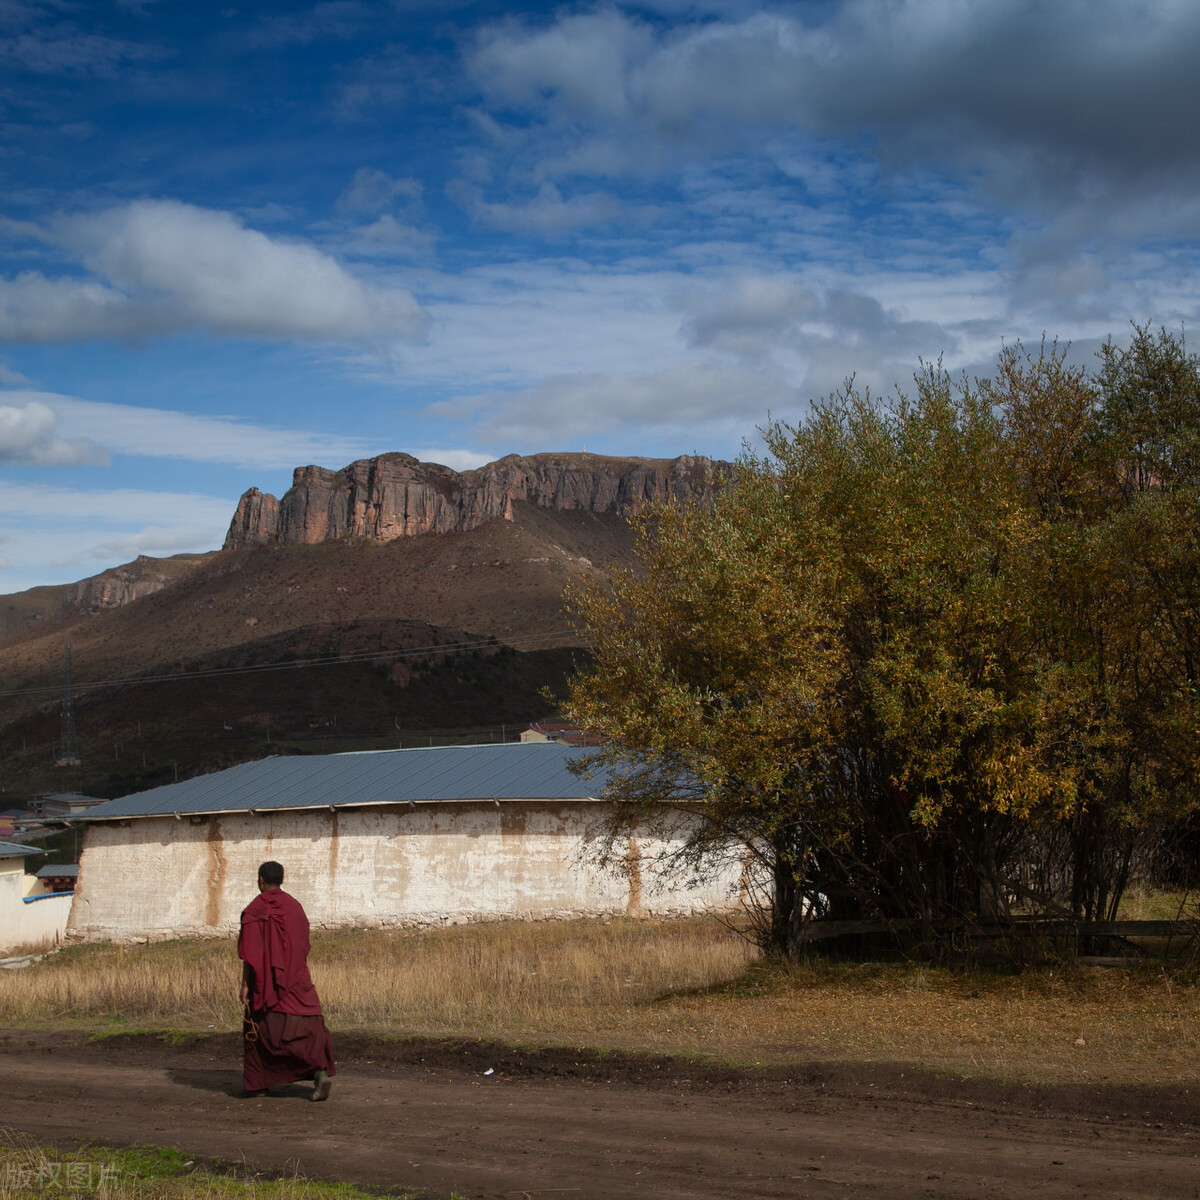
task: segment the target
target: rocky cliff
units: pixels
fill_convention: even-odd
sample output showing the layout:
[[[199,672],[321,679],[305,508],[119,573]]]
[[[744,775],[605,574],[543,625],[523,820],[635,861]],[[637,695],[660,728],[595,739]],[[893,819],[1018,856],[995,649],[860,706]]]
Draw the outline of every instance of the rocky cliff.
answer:
[[[63,607],[85,615],[119,607],[160,590],[175,581],[205,559],[206,555],[180,554],[167,559],[159,559],[141,554],[134,562],[110,569],[71,585],[67,591],[63,601]]]
[[[430,533],[465,532],[496,519],[514,520],[514,503],[527,502],[545,509],[635,515],[651,504],[670,498],[706,500],[733,469],[729,463],[686,455],[672,460],[628,459],[582,454],[511,455],[478,469],[461,473],[399,453],[354,462],[336,473],[314,465],[295,469],[292,486],[281,500],[252,488],[241,497],[224,544],[225,550],[260,544],[309,544],[354,537],[384,541]]]

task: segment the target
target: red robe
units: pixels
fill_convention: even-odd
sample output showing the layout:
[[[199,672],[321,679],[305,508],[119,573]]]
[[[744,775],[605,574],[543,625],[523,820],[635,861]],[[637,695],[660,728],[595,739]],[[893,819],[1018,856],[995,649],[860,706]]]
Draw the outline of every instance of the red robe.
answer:
[[[247,1091],[256,1091],[311,1077],[318,1068],[331,1075],[336,1073],[328,1031],[323,1020],[319,1000],[306,963],[310,945],[308,920],[300,903],[278,888],[262,892],[242,913],[238,947],[239,956],[250,968],[250,1017],[244,1024],[244,1084]]]
[[[252,1012],[276,1011],[298,1015],[321,1015],[320,1003],[307,966],[307,958],[310,948],[309,922],[300,903],[281,889],[273,889],[261,893],[242,913],[238,947],[239,957],[250,966],[252,974],[250,1005]]]

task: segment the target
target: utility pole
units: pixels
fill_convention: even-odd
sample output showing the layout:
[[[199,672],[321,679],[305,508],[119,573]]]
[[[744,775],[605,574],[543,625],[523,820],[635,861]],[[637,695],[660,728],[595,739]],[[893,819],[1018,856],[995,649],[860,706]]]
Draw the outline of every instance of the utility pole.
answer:
[[[60,757],[55,761],[55,767],[81,766],[81,761],[77,747],[71,685],[72,645],[66,642],[65,649],[64,691],[62,714],[62,736]]]

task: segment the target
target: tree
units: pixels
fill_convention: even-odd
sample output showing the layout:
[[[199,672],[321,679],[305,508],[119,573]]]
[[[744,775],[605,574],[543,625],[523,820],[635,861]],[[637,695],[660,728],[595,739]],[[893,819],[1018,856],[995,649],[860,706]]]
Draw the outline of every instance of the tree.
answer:
[[[773,949],[794,954],[807,920],[823,915],[906,918],[919,929],[916,944],[941,953],[947,918],[984,923],[1006,915],[1012,896],[1034,893],[1085,916],[1113,912],[1131,862],[1128,834],[1194,803],[1196,702],[1191,680],[1200,628],[1200,557],[1196,556],[1197,473],[1190,439],[1200,424],[1196,364],[1175,340],[1140,332],[1127,355],[1109,348],[1098,378],[1068,368],[1056,346],[1029,357],[1018,347],[1002,353],[994,378],[972,387],[931,365],[917,376],[914,396],[881,401],[848,385],[794,427],[776,423],[764,431],[765,455],[747,455],[710,508],[669,506],[638,520],[636,566],[573,593],[570,606],[593,640],[594,662],[573,679],[569,704],[572,720],[605,735],[617,836],[630,822],[684,809],[691,815],[680,863],[702,871],[714,855],[744,854],[762,884],[761,937]],[[1146,378],[1166,381],[1148,400]]]

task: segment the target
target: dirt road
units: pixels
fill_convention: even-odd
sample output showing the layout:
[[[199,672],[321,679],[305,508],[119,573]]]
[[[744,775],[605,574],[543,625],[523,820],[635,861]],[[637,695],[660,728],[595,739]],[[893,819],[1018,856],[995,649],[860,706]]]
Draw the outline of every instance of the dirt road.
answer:
[[[943,1198],[1200,1198],[1200,1090],[1023,1089],[946,1081],[889,1070],[808,1067],[764,1075],[710,1070],[679,1062],[587,1056],[563,1050],[523,1054],[491,1046],[381,1043],[345,1037],[337,1040],[340,1070],[330,1102],[312,1105],[300,1084],[263,1098],[241,1099],[239,1040],[226,1034],[173,1046],[152,1036],[122,1037],[87,1046],[81,1036],[11,1033],[0,1038],[3,1079],[0,1125],[66,1143],[80,1135],[115,1144],[151,1143],[178,1147],[193,1155],[380,1186],[417,1186],[436,1196],[548,1200],[818,1197]]]

